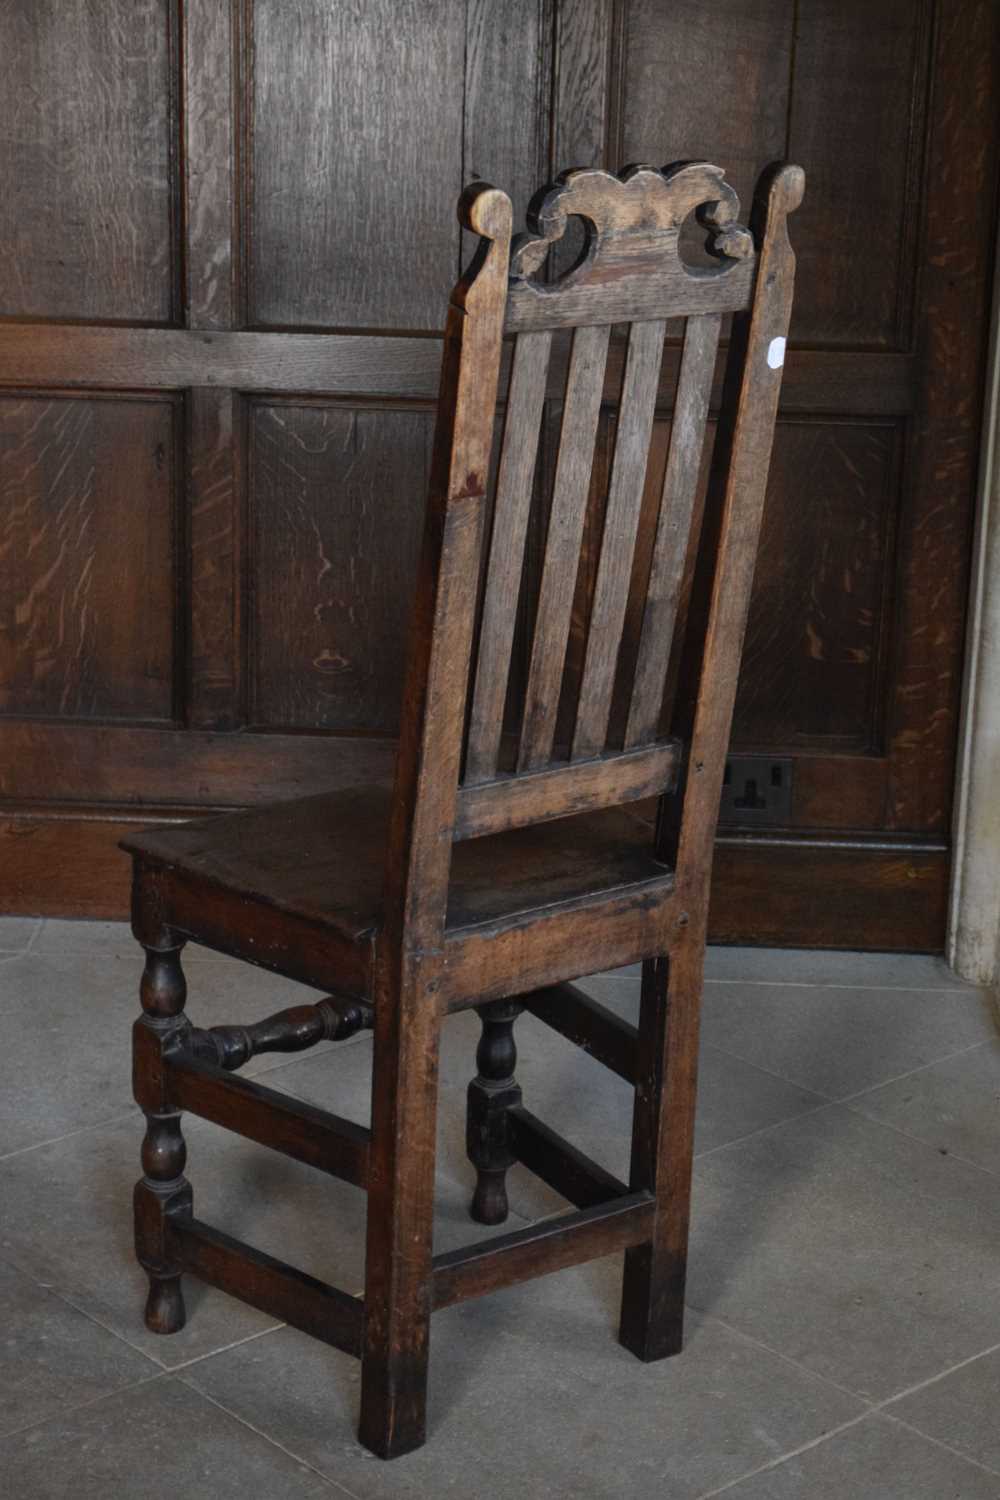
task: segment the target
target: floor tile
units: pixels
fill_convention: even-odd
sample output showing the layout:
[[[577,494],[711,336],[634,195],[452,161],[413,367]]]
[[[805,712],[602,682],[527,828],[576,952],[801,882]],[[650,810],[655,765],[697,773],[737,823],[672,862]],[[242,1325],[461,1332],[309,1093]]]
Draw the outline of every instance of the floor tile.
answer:
[[[833,1104],[703,1158],[695,1167],[694,1220],[688,1283],[689,1301],[808,1367],[871,1400],[885,1399],[1000,1341],[1000,1280],[996,1273],[1000,1226],[1000,1196],[990,1175]]]
[[[935,1146],[938,1150],[956,1154],[994,1172],[1000,1171],[1000,1040],[993,1040],[851,1100],[851,1109],[892,1125]]]
[[[972,988],[952,971],[940,955],[870,953],[818,950],[734,947],[710,945],[706,955],[706,979],[718,981],[813,984],[836,986],[917,989],[967,989]]]
[[[0,1443],[0,1455],[8,1494],[22,1500],[105,1500],[175,1500],[181,1496],[196,1500],[209,1496],[214,1500],[303,1500],[307,1497],[335,1498],[338,1490],[284,1452],[179,1382],[165,1378],[31,1428]]]
[[[996,1415],[1000,1407],[1000,1350],[994,1350],[892,1404],[888,1409],[888,1414],[899,1418],[928,1436],[950,1445],[969,1457],[1000,1473],[1000,1429]]]
[[[726,1500],[846,1500],[945,1500],[993,1500],[1000,1495],[1000,1476],[990,1474],[883,1417],[871,1416],[849,1429],[763,1473],[757,1474],[726,1490]]]
[[[142,966],[133,953],[97,952],[84,948],[76,955],[34,952],[0,968],[0,1019],[4,1026],[5,1045],[0,1051],[0,1156],[115,1118],[132,1108],[131,1030],[139,1011],[138,984]],[[198,1026],[253,1021],[284,1007],[315,999],[314,991],[248,966],[202,965],[189,974],[189,1015]],[[287,1061],[287,1056],[266,1055],[253,1059],[244,1072],[252,1077]]]
[[[0,917],[0,955],[23,952],[38,936],[42,923],[40,919],[34,918],[10,917]]]
[[[708,1043],[828,1097],[839,1099],[893,1079],[964,1048],[992,1039],[997,1034],[990,1006],[981,993],[920,990],[829,989],[792,985],[760,985],[707,985],[703,1013],[703,1037]]]
[[[387,1466],[371,1460],[355,1442],[359,1389],[357,1364],[288,1329],[189,1367],[181,1377],[265,1433],[279,1433],[289,1448],[363,1500],[454,1494],[465,1500],[524,1500],[552,1496],[687,1500],[857,1415],[861,1404],[706,1320],[692,1319],[685,1354],[656,1364],[642,1365],[617,1344],[614,1328],[621,1260],[614,1258],[582,1273],[571,1270],[521,1288],[507,1300],[506,1321],[515,1334],[499,1330],[489,1299],[439,1313],[433,1324],[427,1446]],[[564,1286],[559,1318],[553,1316],[551,1287]]]
[[[158,1373],[157,1366],[49,1291],[9,1266],[0,1265],[0,1436]]]

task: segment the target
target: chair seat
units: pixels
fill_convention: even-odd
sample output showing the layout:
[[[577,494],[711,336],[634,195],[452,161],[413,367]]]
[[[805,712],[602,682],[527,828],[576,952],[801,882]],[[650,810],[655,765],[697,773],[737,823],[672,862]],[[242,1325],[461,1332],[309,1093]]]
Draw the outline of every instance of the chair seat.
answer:
[[[353,944],[368,941],[381,923],[390,786],[374,783],[134,834],[122,846],[145,862],[168,869],[175,879],[187,877],[330,929]],[[669,870],[653,857],[650,824],[634,811],[612,808],[455,844],[448,912],[448,929],[514,920],[526,913],[589,897],[597,899],[623,885],[669,879]]]

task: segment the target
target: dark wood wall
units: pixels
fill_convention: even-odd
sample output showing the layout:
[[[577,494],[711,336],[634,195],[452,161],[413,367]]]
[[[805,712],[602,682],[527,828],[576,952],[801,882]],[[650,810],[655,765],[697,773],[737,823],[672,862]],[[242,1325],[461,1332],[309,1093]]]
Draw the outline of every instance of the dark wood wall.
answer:
[[[463,253],[453,205],[464,180],[484,176],[512,191],[517,212],[555,167],[706,156],[723,164],[744,198],[763,163],[786,154],[807,168],[808,197],[793,226],[799,261],[798,297],[733,748],[792,759],[792,805],[779,830],[727,825],[721,836],[712,923],[717,937],[911,948],[941,947],[996,173],[995,109],[1000,13],[989,0],[369,0],[7,0],[0,24],[0,909],[123,914],[127,864],[113,847],[124,825],[278,796],[356,776],[373,748],[388,761],[396,722],[402,643],[426,478],[443,309]]]

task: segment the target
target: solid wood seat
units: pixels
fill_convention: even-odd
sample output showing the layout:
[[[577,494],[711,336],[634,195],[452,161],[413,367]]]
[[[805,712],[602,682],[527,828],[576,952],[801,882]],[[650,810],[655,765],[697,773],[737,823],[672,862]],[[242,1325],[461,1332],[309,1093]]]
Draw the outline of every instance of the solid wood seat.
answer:
[[[129,837],[122,846],[150,868],[159,867],[177,881],[204,882],[237,903],[253,902],[330,929],[338,941],[361,945],[372,942],[382,921],[384,878],[392,787],[388,782],[336,790],[244,812],[201,819],[167,829],[152,829]],[[598,900],[615,889],[631,885],[670,884],[671,872],[652,850],[648,820],[615,807],[457,843],[449,887],[446,929],[509,923],[539,911],[588,899]]]
[[[643,1361],[681,1349],[701,986],[713,844],[791,306],[794,263],[785,222],[804,192],[801,170],[778,164],[763,176],[748,231],[720,167],[693,163],[565,174],[532,202],[529,233],[512,240],[511,200],[485,183],[470,186],[459,215],[479,245],[449,304],[424,537],[416,585],[394,778],[133,837],[133,931],[147,953],[134,1040],[135,1096],[147,1120],[135,1209],[136,1252],[149,1277],[148,1327],[169,1334],[184,1325],[183,1274],[190,1273],[362,1359],[360,1440],[381,1457],[395,1457],[424,1442],[430,1318],[436,1308],[615,1251],[625,1251],[620,1341]],[[186,1110],[368,1192],[364,1296],[325,1284],[195,1218],[181,1123]],[[467,1148],[477,1178],[469,1213],[487,1225],[507,1218],[506,1171],[519,1161],[567,1200],[566,1214],[436,1256],[432,1242],[439,1034],[450,1013],[473,1005],[483,1024],[467,1101]],[[620,1182],[521,1104],[513,1026],[526,1008],[634,1086],[630,1180]],[[297,1050],[373,1028],[370,1130],[237,1073],[256,1052]],[[181,950],[192,939],[314,986],[322,998],[263,1019],[203,1028],[188,1019]],[[582,661],[566,667],[587,517],[594,500],[595,454],[612,325],[629,325],[598,553],[586,610]],[[665,339],[673,318],[685,320],[671,433],[651,549],[639,560],[637,543]],[[570,983],[575,977],[642,961],[640,1021],[629,1025]],[[573,330],[558,407],[558,448],[538,463],[554,332]],[[717,350],[726,315],[733,321],[705,511],[697,503]],[[574,214],[585,223],[585,249],[571,270],[550,284],[537,275]],[[687,265],[680,253],[681,228],[696,213],[716,265]],[[523,578],[537,566],[534,616],[525,619]],[[673,653],[677,688],[668,710],[664,690]],[[545,542],[528,546],[533,505]],[[634,804],[658,798],[657,826]],[[528,639],[512,675],[519,626]]]

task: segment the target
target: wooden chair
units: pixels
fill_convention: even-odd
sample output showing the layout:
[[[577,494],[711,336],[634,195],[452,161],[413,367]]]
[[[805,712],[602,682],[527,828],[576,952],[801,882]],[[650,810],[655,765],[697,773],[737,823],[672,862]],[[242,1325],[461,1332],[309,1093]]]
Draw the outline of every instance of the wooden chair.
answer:
[[[692,164],[567,173],[533,203],[530,233],[511,242],[511,202],[501,190],[474,183],[461,198],[460,219],[481,241],[449,307],[428,508],[412,623],[395,780],[146,833],[125,841],[134,858],[133,930],[147,953],[134,1043],[135,1095],[148,1120],[135,1203],[137,1256],[149,1275],[148,1327],[169,1334],[184,1324],[181,1277],[186,1271],[362,1359],[361,1441],[379,1456],[394,1457],[423,1443],[431,1310],[616,1250],[626,1251],[620,1338],[643,1361],[681,1348],[700,995],[713,842],[779,390],[795,268],[785,221],[804,193],[801,169],[778,164],[761,178],[750,231],[737,225],[738,200],[718,167]],[[369,1191],[364,1299],[327,1285],[197,1220],[186,1178],[181,1113],[187,1110]],[[439,1029],[447,1014],[477,1007],[484,1028],[468,1102],[468,1150],[479,1175],[472,1216],[494,1225],[506,1216],[505,1171],[518,1160],[574,1205],[566,1215],[446,1254],[433,1255],[432,1220]],[[620,1183],[521,1106],[511,1027],[524,1007],[636,1086],[630,1180]],[[370,1130],[233,1074],[254,1052],[295,1050],[369,1026],[375,1030]],[[256,1024],[197,1029],[186,1018],[180,951],[189,938],[313,986],[326,997]],[[600,404],[613,370],[608,338],[615,323],[629,326],[602,541],[571,740],[558,750],[555,733]],[[608,739],[667,318],[686,317],[669,457],[623,726]],[[519,735],[506,754],[505,705],[543,400],[563,396],[561,430]],[[721,318],[736,315],[669,737],[660,732],[664,683],[695,501]],[[639,1026],[629,1026],[568,983],[573,977],[643,961]],[[548,286],[532,279],[572,214],[584,219],[586,246],[574,269]],[[514,336],[488,557],[480,570],[504,335]],[[695,211],[719,264],[694,269],[679,255],[679,229]],[[623,804],[660,795],[657,838]],[[573,329],[563,388],[552,336]]]

